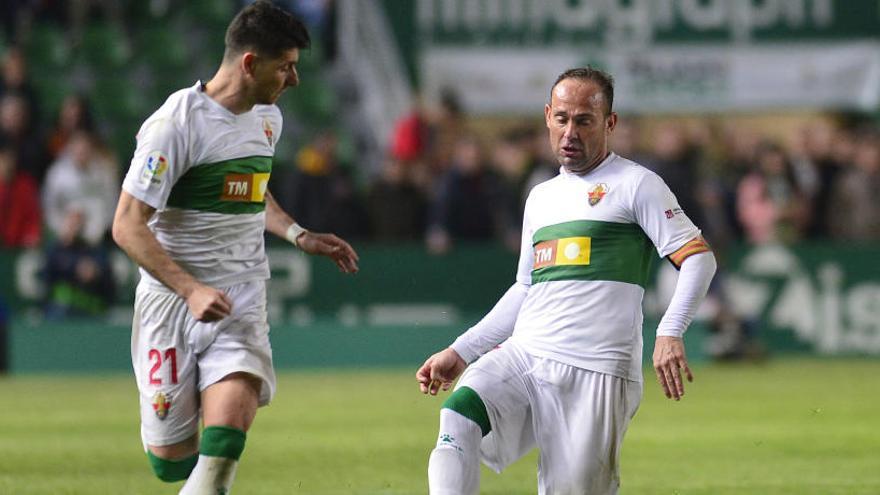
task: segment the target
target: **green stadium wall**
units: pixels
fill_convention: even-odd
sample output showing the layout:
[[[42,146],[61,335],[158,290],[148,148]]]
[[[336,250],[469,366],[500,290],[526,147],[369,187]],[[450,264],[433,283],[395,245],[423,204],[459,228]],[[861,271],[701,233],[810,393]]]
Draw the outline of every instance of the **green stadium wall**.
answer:
[[[361,271],[355,276],[342,275],[328,260],[309,257],[289,247],[269,247],[272,275],[268,292],[272,343],[277,367],[323,367],[413,366],[448,343],[487,312],[513,281],[517,255],[495,245],[462,245],[446,256],[431,256],[419,245],[360,245]],[[771,353],[807,353],[821,355],[880,355],[880,265],[876,261],[880,246],[827,244],[730,249],[718,281],[727,295],[719,304],[755,323],[759,340]],[[136,271],[120,252],[114,264],[119,287],[119,302],[103,320],[46,321],[39,310],[41,252],[0,252],[0,274],[7,282],[0,293],[11,311],[9,334],[9,364],[13,373],[48,371],[126,370],[130,368],[129,347],[130,318]],[[655,273],[645,297],[645,359],[650,358],[653,331],[664,304],[659,287],[663,274]],[[698,319],[686,336],[690,358],[704,359],[709,335],[707,321]],[[667,263],[655,261],[655,270]]]

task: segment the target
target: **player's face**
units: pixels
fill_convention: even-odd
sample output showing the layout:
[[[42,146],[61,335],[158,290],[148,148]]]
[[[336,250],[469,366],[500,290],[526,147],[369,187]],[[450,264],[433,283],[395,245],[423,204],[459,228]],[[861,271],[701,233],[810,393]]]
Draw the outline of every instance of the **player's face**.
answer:
[[[545,105],[545,119],[548,130],[551,147],[559,163],[572,173],[581,174],[587,173],[601,163],[607,155],[607,141],[617,121],[617,115],[613,113],[605,115],[605,98],[599,86],[594,82],[569,78],[559,82],[552,91],[550,104]]]
[[[257,57],[254,66],[253,75],[255,83],[255,98],[257,104],[274,104],[287,87],[296,86],[299,82],[296,66],[299,60],[299,49],[295,48],[283,52],[279,58],[267,58]]]

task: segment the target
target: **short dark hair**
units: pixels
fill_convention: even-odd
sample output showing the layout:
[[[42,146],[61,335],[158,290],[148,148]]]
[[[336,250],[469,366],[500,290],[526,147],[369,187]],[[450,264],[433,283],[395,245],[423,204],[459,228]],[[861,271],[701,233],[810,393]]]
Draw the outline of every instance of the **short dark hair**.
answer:
[[[564,80],[569,79],[576,79],[584,81],[591,81],[597,84],[601,89],[606,101],[605,115],[609,115],[612,111],[614,94],[614,81],[612,76],[606,72],[591,66],[568,69],[558,76],[551,88],[550,93],[551,102],[553,91],[558,84]]]
[[[267,0],[258,0],[240,11],[231,22],[226,30],[224,61],[246,51],[253,51],[262,57],[273,58],[280,57],[284,51],[296,48],[302,49],[310,47],[310,37],[304,24],[293,15]]]

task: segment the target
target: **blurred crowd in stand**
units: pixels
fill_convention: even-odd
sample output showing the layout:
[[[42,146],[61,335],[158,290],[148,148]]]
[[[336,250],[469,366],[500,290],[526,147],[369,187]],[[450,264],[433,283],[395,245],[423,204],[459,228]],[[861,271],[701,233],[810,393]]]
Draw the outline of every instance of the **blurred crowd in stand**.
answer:
[[[472,119],[456,94],[446,91],[432,104],[420,101],[396,123],[383,163],[364,163],[346,142],[344,129],[335,127],[316,129],[307,136],[284,136],[302,143],[292,160],[276,163],[270,186],[279,202],[307,228],[336,233],[355,242],[422,243],[431,254],[444,254],[463,241],[496,241],[514,252],[519,248],[521,215],[525,198],[532,186],[556,175],[559,168],[550,151],[540,111],[518,123],[475,133]],[[880,131],[876,121],[829,116],[804,120],[785,139],[773,138],[748,127],[729,124],[722,120],[694,117],[689,121],[623,115],[613,136],[612,150],[660,173],[723,260],[727,246],[739,241],[755,245],[809,240],[880,241]],[[89,97],[71,90],[58,108],[47,108],[28,74],[28,59],[14,43],[8,43],[0,62],[0,245],[6,248],[39,248],[45,252],[46,314],[52,316],[100,314],[111,302],[114,290],[108,254],[112,248],[108,233],[122,175],[127,168],[134,142],[128,150],[113,149],[104,142]],[[17,24],[4,22],[7,40],[15,40]],[[112,8],[105,16],[116,23]],[[40,115],[56,116],[42,121]]]

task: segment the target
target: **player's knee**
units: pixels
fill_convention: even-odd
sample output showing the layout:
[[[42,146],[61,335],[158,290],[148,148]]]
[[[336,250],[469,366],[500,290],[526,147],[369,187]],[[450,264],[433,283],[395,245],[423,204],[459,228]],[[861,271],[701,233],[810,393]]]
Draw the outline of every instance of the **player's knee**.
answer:
[[[156,476],[161,480],[165,482],[173,482],[187,479],[195,467],[198,460],[198,454],[194,454],[188,457],[177,460],[170,460],[159,457],[149,451],[147,453],[150,464]]]
[[[451,394],[443,404],[441,408],[450,409],[473,421],[479,426],[483,437],[491,431],[491,427],[486,407],[479,395],[472,389],[465,386],[461,386]]]

